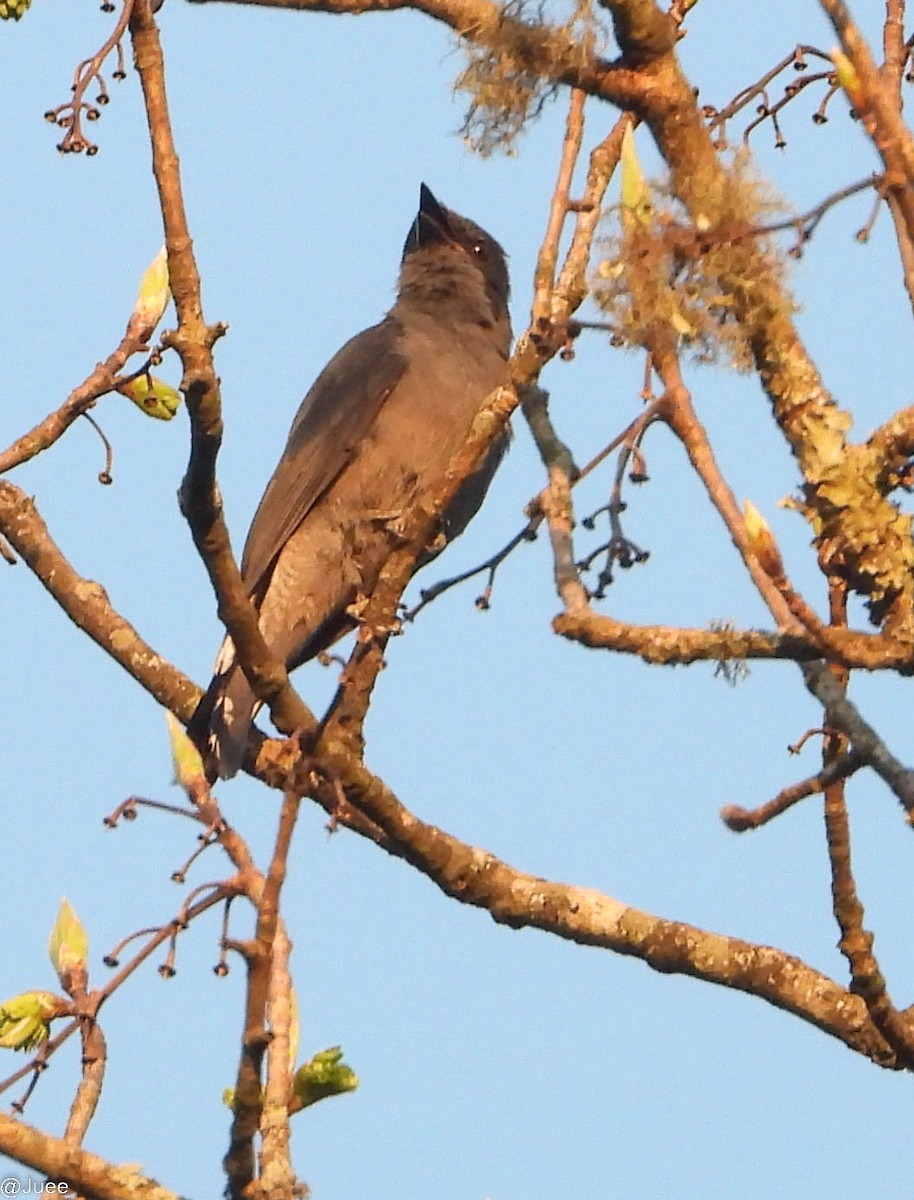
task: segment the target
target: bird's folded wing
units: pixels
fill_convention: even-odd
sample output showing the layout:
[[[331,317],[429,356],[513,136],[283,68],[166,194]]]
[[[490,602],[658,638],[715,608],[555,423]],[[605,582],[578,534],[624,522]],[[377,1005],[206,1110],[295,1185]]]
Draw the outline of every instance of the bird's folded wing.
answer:
[[[402,331],[399,321],[391,317],[357,335],[341,348],[319,376],[302,403],[291,428],[286,448],[261,500],[246,541],[242,563],[242,576],[250,594],[256,592],[288,538],[350,461],[384,403],[404,373],[408,362],[400,350]]]

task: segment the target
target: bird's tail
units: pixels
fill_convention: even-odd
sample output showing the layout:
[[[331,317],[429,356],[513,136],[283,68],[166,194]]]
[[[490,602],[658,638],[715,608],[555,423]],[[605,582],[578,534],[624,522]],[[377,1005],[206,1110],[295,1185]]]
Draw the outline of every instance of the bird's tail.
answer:
[[[201,700],[188,726],[188,732],[203,756],[208,779],[213,783],[217,778],[230,779],[237,773],[241,766],[251,725],[260,706],[235,658],[234,647],[230,639],[226,638],[216,660],[213,679]]]

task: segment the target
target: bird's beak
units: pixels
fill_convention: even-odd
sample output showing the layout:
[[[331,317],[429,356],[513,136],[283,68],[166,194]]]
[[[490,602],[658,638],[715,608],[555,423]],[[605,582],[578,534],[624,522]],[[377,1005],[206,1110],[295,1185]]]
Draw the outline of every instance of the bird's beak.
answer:
[[[408,235],[405,249],[407,253],[418,249],[437,244],[456,241],[446,210],[441,206],[427,186],[423,182],[420,186],[420,199],[419,210]]]

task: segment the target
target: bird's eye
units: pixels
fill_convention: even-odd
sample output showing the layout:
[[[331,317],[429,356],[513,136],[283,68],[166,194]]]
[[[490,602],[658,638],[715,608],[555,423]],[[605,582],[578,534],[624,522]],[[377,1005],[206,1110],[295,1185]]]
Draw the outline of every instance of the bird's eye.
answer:
[[[480,243],[475,243],[472,247],[472,253],[477,256],[485,256],[485,248],[484,244]]]

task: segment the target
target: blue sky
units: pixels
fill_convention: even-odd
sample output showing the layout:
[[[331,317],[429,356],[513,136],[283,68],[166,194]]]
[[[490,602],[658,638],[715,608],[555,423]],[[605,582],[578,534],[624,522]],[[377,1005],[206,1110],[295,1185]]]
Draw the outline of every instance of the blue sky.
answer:
[[[296,1164],[319,1200],[365,1195],[412,1200],[568,1200],[801,1196],[806,1200],[906,1193],[911,1174],[907,1079],[880,1070],[764,1003],[528,931],[512,932],[444,898],[422,877],[347,833],[327,838],[322,813],[306,809],[296,835],[286,896],[305,1054],[341,1042],[363,1086],[296,1119]],[[368,728],[369,762],[416,813],[532,873],[595,887],[649,911],[787,949],[843,981],[831,911],[821,814],[813,801],[752,836],[730,835],[716,817],[723,803],[758,804],[816,765],[816,747],[791,760],[784,749],[820,717],[789,664],[759,665],[734,689],[709,666],[662,671],[556,640],[549,550],[544,540],[520,549],[500,572],[491,612],[476,612],[473,585],[448,593],[392,646]],[[339,344],[386,311],[420,183],[494,233],[510,252],[517,331],[528,314],[531,274],[554,180],[565,110],[554,104],[509,157],[478,160],[460,142],[461,101],[450,91],[461,60],[445,30],[412,13],[354,19],[169,2],[161,14],[172,112],[208,317],[231,325],[217,349],[227,429],[218,475],[238,548],[302,394]],[[62,893],[90,927],[96,981],[107,949],[128,931],[171,918],[182,898],[169,876],[193,848],[187,825],[151,813],[112,834],[101,818],[130,793],[175,800],[163,719],[155,704],[62,617],[25,567],[0,565],[0,721],[5,732],[0,790],[7,833],[0,843],[5,899],[0,996],[55,984],[44,946]],[[137,82],[131,70],[96,127],[99,156],[59,158],[42,112],[66,98],[73,66],[102,42],[112,20],[87,1],[36,0],[22,23],[0,25],[0,91],[5,177],[0,235],[0,441],[4,446],[56,406],[120,338],[143,270],[161,243]],[[100,487],[101,445],[85,421],[13,478],[35,498],[61,548],[165,656],[205,683],[220,636],[211,594],[174,499],[187,456],[186,417],[160,425],[113,396],[94,410],[115,447],[114,486]],[[88,1148],[147,1170],[189,1198],[218,1195],[229,1117],[219,1098],[234,1077],[243,972],[216,980],[216,918],[187,933],[170,983],[149,971],[131,981],[103,1012],[111,1063]],[[865,249],[853,241],[869,203],[858,199],[829,216],[794,272],[803,334],[860,436],[910,398],[910,326],[886,217]],[[646,443],[651,483],[629,495],[628,532],[652,557],[613,584],[605,610],[636,622],[769,624],[729,542],[671,437],[656,429]],[[695,402],[738,497],[750,496],[772,524],[794,579],[818,605],[824,596],[800,518],[775,506],[798,479],[754,379],[705,368],[689,373]],[[800,41],[834,45],[815,4],[748,6],[701,0],[681,55],[705,102],[722,104]],[[864,777],[850,789],[858,882],[893,999],[905,1005],[914,983],[909,938],[911,836],[892,797]],[[547,373],[556,424],[583,463],[638,412],[641,362],[592,337]],[[874,168],[876,158],[838,100],[828,126],[813,127],[808,103],[785,117],[786,153],[757,133],[758,162],[798,211]],[[543,472],[521,424],[481,517],[424,581],[482,560],[516,531]],[[853,695],[903,759],[912,731],[901,681],[857,679]],[[275,823],[277,797],[242,779],[219,792],[227,814],[263,855]],[[60,1131],[78,1069],[75,1045],[58,1056],[26,1110],[29,1121]],[[316,665],[298,674],[304,696],[318,707],[334,680]],[[582,488],[580,513],[605,501],[610,470]],[[589,105],[587,145],[605,134],[614,113]],[[212,851],[188,881],[193,885],[226,872]]]

